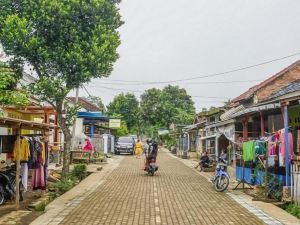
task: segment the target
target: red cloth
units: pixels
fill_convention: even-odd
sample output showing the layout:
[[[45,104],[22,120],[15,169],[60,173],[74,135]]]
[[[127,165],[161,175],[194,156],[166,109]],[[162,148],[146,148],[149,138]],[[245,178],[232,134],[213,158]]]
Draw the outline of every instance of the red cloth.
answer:
[[[85,145],[83,149],[85,151],[93,151],[93,146],[90,140],[87,140]]]
[[[32,176],[32,188],[33,190],[37,190],[39,189],[44,190],[46,189],[44,167],[41,165],[40,165],[35,169],[33,169]]]

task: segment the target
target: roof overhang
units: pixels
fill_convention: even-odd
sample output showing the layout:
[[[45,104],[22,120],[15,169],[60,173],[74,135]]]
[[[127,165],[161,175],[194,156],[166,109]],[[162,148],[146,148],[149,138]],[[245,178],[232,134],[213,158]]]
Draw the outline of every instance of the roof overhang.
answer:
[[[44,123],[40,123],[32,121],[16,119],[14,118],[4,117],[0,116],[0,127],[20,128],[22,129],[31,130],[48,130],[56,128],[57,126],[49,124]]]
[[[273,109],[281,108],[281,104],[277,102],[278,103],[272,103],[260,105],[255,106],[247,108],[236,113],[232,115],[232,118],[234,118],[248,114],[252,113],[265,111]]]

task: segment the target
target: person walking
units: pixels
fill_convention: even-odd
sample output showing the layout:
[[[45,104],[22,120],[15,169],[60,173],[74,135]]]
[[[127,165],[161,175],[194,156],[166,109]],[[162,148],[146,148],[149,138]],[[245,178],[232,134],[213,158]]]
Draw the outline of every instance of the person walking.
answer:
[[[139,140],[138,140],[135,146],[135,150],[136,158],[139,158],[140,156],[143,152],[142,146],[142,142]]]

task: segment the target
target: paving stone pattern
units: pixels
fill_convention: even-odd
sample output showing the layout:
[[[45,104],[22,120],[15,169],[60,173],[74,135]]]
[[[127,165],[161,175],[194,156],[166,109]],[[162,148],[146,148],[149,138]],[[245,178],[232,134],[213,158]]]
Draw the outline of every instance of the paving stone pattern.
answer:
[[[228,194],[215,192],[211,184],[206,179],[190,168],[168,154],[161,151],[158,157],[159,171],[153,177],[148,175],[141,169],[143,166],[143,159],[137,159],[132,156],[126,156],[118,168],[114,170],[98,188],[87,196],[85,196],[79,200],[75,200],[74,204],[66,207],[66,212],[61,212],[62,215],[51,223],[56,224],[72,225],[76,224],[85,225],[99,225],[104,224],[129,225],[176,224],[196,225],[207,224],[215,225],[226,224],[264,224],[261,220],[231,198]]]

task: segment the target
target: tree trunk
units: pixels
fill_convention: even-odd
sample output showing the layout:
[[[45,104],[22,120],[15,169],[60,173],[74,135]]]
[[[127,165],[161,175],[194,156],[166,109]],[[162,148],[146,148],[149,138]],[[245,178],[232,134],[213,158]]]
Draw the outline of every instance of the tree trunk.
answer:
[[[58,122],[62,131],[64,135],[64,142],[63,157],[63,161],[62,176],[65,177],[69,172],[70,156],[70,152],[72,136],[70,129],[68,128],[66,124],[66,120],[63,116],[62,111],[62,106],[57,108]]]

